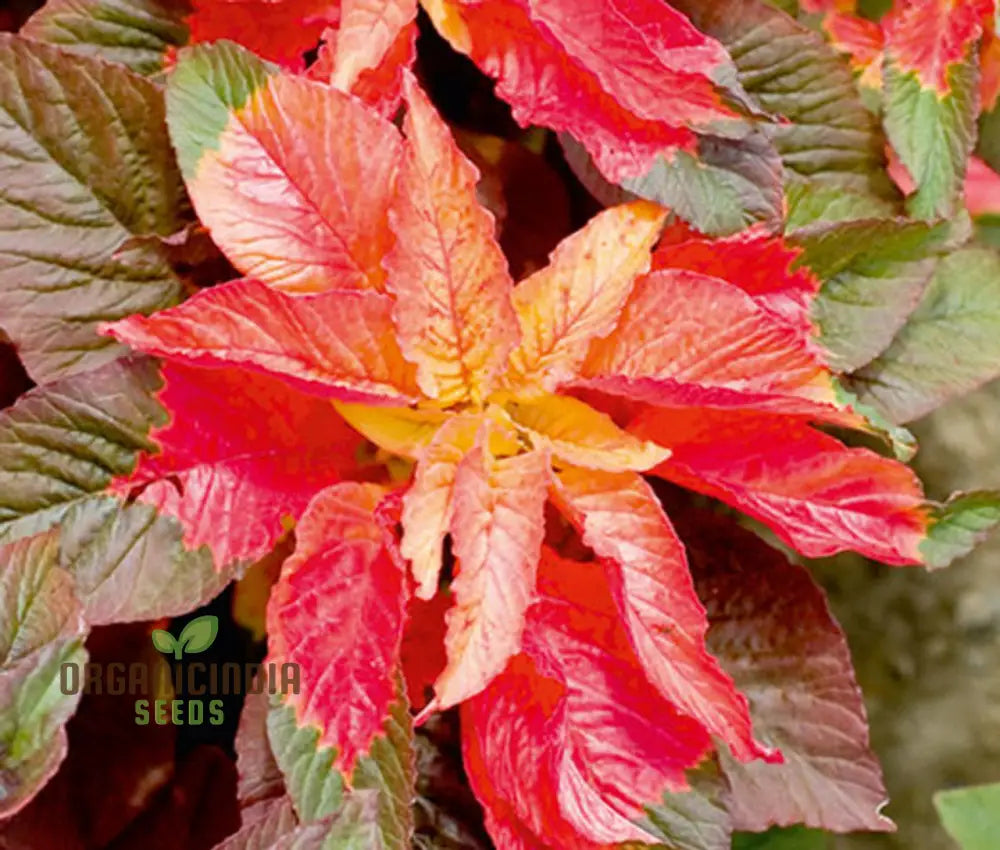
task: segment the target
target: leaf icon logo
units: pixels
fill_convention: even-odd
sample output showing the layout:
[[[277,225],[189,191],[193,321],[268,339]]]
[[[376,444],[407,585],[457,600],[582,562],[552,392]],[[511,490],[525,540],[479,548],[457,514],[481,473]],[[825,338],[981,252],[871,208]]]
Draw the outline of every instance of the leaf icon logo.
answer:
[[[174,638],[172,634],[162,629],[154,629],[151,636],[154,645],[157,650],[164,653],[172,653],[176,660],[181,660],[185,652],[190,654],[203,652],[213,644],[218,632],[218,618],[213,615],[205,615],[192,620],[185,625],[178,638]]]

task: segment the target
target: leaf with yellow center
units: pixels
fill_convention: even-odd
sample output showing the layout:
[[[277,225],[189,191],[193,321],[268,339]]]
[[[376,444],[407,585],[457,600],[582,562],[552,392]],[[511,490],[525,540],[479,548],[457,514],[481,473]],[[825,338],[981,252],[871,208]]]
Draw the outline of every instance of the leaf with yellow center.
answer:
[[[535,446],[548,448],[555,457],[574,466],[611,472],[631,470],[642,471],[650,469],[670,456],[669,450],[650,441],[641,439],[619,428],[609,416],[572,397],[553,395],[547,395],[538,399],[516,399],[506,403],[506,409],[517,427],[526,432]]]
[[[518,324],[509,296],[513,287],[505,257],[495,237],[495,220],[476,200],[477,170],[458,148],[448,128],[408,72],[403,78],[408,110],[404,123],[407,138],[393,200],[387,213],[396,242],[384,258],[388,289],[395,295],[393,314],[399,344],[406,358],[416,366],[418,384],[426,396],[446,405],[470,401],[478,404],[487,398],[518,339]]]

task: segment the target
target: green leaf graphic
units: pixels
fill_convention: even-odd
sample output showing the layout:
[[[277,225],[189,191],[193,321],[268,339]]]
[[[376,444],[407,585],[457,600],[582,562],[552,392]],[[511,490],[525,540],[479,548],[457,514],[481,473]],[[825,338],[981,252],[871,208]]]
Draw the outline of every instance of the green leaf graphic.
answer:
[[[163,653],[167,653],[174,652],[177,647],[177,645],[172,635],[167,631],[160,629],[154,629],[151,636],[153,644],[156,649]]]
[[[177,652],[198,653],[205,651],[213,644],[218,632],[218,617],[211,615],[206,615],[192,620],[185,626],[177,640]]]

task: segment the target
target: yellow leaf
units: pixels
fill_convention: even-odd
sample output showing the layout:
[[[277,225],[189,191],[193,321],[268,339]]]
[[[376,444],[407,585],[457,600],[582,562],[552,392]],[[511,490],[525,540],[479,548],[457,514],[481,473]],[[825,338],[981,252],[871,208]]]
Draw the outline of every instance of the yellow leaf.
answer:
[[[554,456],[567,463],[586,468],[611,472],[628,470],[643,471],[654,467],[671,455],[669,450],[650,441],[640,439],[618,427],[610,417],[579,400],[566,396],[548,395],[538,399],[513,400],[507,403],[506,408],[516,425],[526,431],[535,446],[546,446]]]
[[[427,445],[447,418],[446,414],[437,410],[417,409],[406,407],[385,407],[335,401],[333,405],[351,427],[373,443],[390,453],[413,459],[417,457],[421,448]]]

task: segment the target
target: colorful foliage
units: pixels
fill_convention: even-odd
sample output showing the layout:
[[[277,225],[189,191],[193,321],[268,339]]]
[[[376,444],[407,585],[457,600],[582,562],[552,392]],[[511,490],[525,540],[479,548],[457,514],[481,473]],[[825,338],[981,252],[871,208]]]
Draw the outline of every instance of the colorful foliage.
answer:
[[[668,4],[654,0],[424,0],[423,9],[443,40],[487,75],[510,109],[509,140],[453,130],[437,103],[414,0],[197,0],[187,9],[148,0],[53,0],[0,48],[0,323],[27,372],[10,380],[12,397],[38,383],[0,414],[0,818],[24,808],[61,763],[74,699],[54,687],[58,663],[81,662],[90,627],[178,616],[206,603],[256,561],[244,588],[268,607],[239,617],[266,636],[269,672],[296,669],[297,688],[247,696],[236,741],[242,823],[218,848],[411,848],[433,831],[471,834],[431,788],[430,766],[447,763],[428,730],[457,708],[464,770],[497,850],[601,850],[626,844],[726,850],[735,831],[801,824],[836,831],[892,829],[845,640],[808,573],[725,514],[741,515],[805,559],[851,551],[891,565],[941,567],[968,552],[1000,519],[1000,495],[980,491],[933,503],[905,461],[915,449],[902,424],[999,374],[1000,260],[957,213],[992,214],[995,174],[972,153],[991,24],[989,3],[902,1],[879,23],[858,17],[849,3],[805,5],[802,22],[760,0]],[[530,159],[526,174],[574,183],[558,203],[549,259],[504,254],[526,237],[506,238],[512,164]]]

